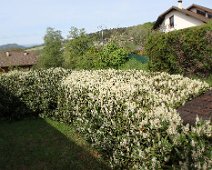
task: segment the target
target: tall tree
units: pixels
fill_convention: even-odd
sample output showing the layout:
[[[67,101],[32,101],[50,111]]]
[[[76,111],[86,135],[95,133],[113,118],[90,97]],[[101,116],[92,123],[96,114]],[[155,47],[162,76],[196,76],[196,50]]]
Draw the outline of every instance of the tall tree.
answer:
[[[62,52],[63,54],[62,47],[62,43],[63,37],[62,39],[61,31],[57,30],[53,30],[55,29],[53,28],[48,27],[47,30],[46,34],[44,38],[44,49],[43,49],[40,57],[38,62],[38,66],[46,68],[54,67],[58,67],[62,66],[63,61]]]
[[[84,29],[79,29],[75,27],[71,27],[71,29],[69,33],[68,40],[65,45],[64,56],[64,66],[67,68],[75,69],[81,62],[82,58],[82,56],[86,54],[89,49],[90,49],[93,43],[93,42],[89,36],[86,33]]]

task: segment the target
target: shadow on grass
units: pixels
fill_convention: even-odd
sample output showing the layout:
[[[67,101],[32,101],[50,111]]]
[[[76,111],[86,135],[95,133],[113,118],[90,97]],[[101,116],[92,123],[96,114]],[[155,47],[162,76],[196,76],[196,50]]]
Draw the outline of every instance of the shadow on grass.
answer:
[[[49,120],[46,121],[42,119],[28,119],[20,121],[12,122],[0,122],[0,169],[40,169],[51,169],[49,170],[58,169],[77,169],[81,170],[92,169],[109,169],[104,163],[100,161],[99,156],[97,152],[93,151],[85,141],[70,127],[64,124],[63,124]]]
[[[32,119],[27,119],[16,121],[0,120],[0,169],[5,170],[44,170],[67,170],[71,169],[76,170],[89,170],[110,169],[100,159],[99,154],[92,149],[80,136],[75,130],[68,125],[46,119],[36,118]],[[25,117],[26,115],[32,111],[22,102],[17,98],[0,85],[0,119],[4,118],[8,119],[15,118],[17,114],[23,112],[18,119]]]
[[[38,115],[39,114],[32,111],[32,110],[28,108],[26,104],[20,100],[20,99],[7,89],[9,87],[5,87],[1,85],[1,81],[0,84],[0,120],[14,120],[21,119],[25,117],[37,117]]]

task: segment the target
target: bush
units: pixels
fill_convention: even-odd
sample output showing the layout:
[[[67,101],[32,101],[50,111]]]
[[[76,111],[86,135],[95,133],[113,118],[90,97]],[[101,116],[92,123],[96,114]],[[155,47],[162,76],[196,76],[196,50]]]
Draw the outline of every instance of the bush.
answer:
[[[113,169],[206,169],[211,167],[211,135],[212,127],[210,121],[204,122],[197,120],[196,125],[192,127],[184,126],[182,121],[175,109],[186,101],[203,92],[209,88],[208,84],[204,83],[177,75],[170,75],[166,73],[149,73],[142,71],[133,70],[129,71],[105,70],[91,71],[68,71],[61,69],[31,71],[27,73],[16,72],[0,75],[0,85],[10,93],[17,98],[28,108],[43,117],[50,117],[54,119],[75,125],[78,131],[83,134],[92,143],[94,147],[101,151],[104,157],[110,164]],[[20,109],[15,111],[13,117],[23,114],[21,104]],[[16,103],[16,100],[11,100],[10,103]],[[2,97],[7,98],[6,94]],[[7,102],[2,103],[7,105]]]
[[[0,87],[1,89],[0,94],[1,98],[0,105],[1,106],[6,109],[1,110],[0,118],[5,117],[8,119],[19,119],[32,114],[32,112],[35,116],[39,114],[45,115],[48,114],[52,114],[57,108],[57,103],[58,89],[60,85],[60,82],[63,77],[68,74],[68,71],[59,68],[57,69],[40,70],[25,72],[13,71],[9,73],[0,75]]]
[[[99,52],[100,58],[100,62],[101,68],[117,68],[128,60],[128,53],[124,48],[120,47],[114,42],[111,42],[109,43],[101,49],[100,54]]]
[[[150,65],[152,70],[157,71],[166,71],[170,73],[181,73],[185,75],[189,75],[196,74],[207,76],[208,74],[212,72],[212,50],[211,45],[212,31],[212,22],[202,26],[185,29],[168,33],[164,33],[156,32],[150,36],[145,46],[146,53],[150,58]]]
[[[64,93],[60,93],[59,101],[58,105],[59,111],[55,118],[75,125],[79,132],[83,133],[88,140],[92,143],[94,147],[101,151],[114,169],[161,169],[186,167],[191,168],[210,166],[210,154],[211,148],[209,144],[211,135],[211,126],[208,121],[205,125],[198,122],[196,127],[192,127],[193,131],[190,131],[188,126],[183,126],[181,118],[175,109],[190,98],[192,98],[208,88],[207,84],[202,83],[178,76],[173,76],[163,73],[148,73],[141,71],[130,71],[101,70],[97,71],[74,71],[63,81]]]

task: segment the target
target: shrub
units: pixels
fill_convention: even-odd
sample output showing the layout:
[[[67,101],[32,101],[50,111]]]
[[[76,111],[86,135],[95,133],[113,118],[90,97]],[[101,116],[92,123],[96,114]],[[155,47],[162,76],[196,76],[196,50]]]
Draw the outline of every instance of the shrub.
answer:
[[[128,60],[128,53],[124,48],[120,47],[114,42],[111,42],[109,43],[101,49],[99,53],[100,57],[100,64],[101,68],[117,68]]]
[[[186,75],[197,74],[207,76],[212,70],[212,50],[211,46],[212,22],[202,26],[185,29],[168,33],[164,33],[156,32],[150,35],[148,40],[145,46],[146,53],[150,58],[150,65],[152,70],[157,71],[166,71],[170,73],[181,73]]]
[[[209,85],[191,80],[178,75],[172,76],[165,73],[148,73],[141,71],[130,71],[100,70],[98,71],[74,71],[63,81],[64,93],[60,93],[58,106],[59,113],[55,115],[57,120],[62,120],[75,125],[79,132],[83,133],[94,146],[101,151],[114,169],[157,169],[174,168],[178,169],[183,166],[188,168],[207,167],[211,165],[209,160],[211,148],[209,144],[211,135],[211,125],[208,123],[199,125],[195,127],[192,127],[193,131],[189,130],[188,126],[183,126],[181,118],[175,109],[189,99],[207,89]]]
[[[68,71],[58,68],[59,69],[38,70],[26,72],[13,71],[9,73],[0,75],[1,98],[0,105],[1,106],[8,109],[1,110],[0,118],[4,116],[9,119],[16,118],[22,118],[29,115],[34,114],[35,116],[39,114],[45,115],[47,114],[53,114],[57,107],[57,103],[58,89],[60,85],[60,82],[63,77],[68,74]]]

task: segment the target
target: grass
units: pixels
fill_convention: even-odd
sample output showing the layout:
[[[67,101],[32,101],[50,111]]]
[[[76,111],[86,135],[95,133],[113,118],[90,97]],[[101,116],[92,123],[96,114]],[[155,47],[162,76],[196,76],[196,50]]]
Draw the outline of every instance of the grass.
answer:
[[[207,78],[203,80],[206,81],[212,88],[212,75]]]
[[[101,160],[100,155],[94,150],[83,139],[73,128],[67,125],[47,119],[29,119],[25,120],[13,122],[0,121],[0,169],[7,170],[14,170],[12,169],[21,170],[39,170],[43,169],[48,170],[61,169],[59,170],[68,169],[84,170],[91,169],[89,170],[109,169]]]
[[[124,70],[134,69],[139,70],[149,71],[148,64],[149,63],[143,63],[139,61],[138,61],[134,58],[130,58],[132,59],[128,59],[130,60],[120,66],[119,65],[119,69]]]

